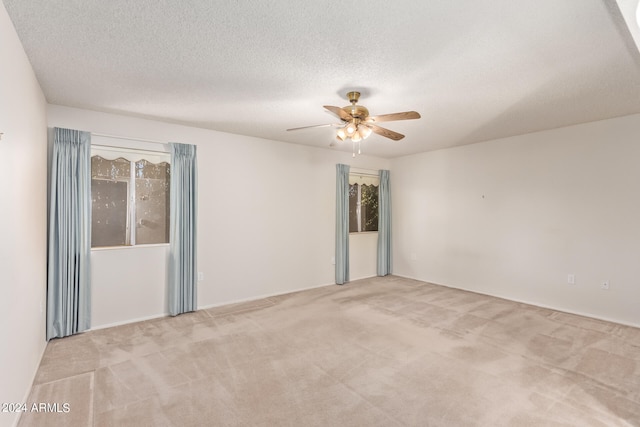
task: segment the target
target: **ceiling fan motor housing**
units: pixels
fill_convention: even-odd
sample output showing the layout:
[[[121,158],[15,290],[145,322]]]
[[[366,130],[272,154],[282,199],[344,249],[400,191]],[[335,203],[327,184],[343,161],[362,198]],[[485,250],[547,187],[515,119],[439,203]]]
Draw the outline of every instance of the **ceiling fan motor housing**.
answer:
[[[363,106],[357,105],[360,96],[360,92],[353,91],[347,93],[347,97],[350,101],[351,105],[343,107],[343,109],[353,117],[359,119],[363,119],[369,116],[369,110]]]
[[[361,119],[361,120],[369,116],[369,112],[368,111],[365,107],[357,105],[349,105],[351,106],[346,106],[342,108],[353,117],[357,119]]]

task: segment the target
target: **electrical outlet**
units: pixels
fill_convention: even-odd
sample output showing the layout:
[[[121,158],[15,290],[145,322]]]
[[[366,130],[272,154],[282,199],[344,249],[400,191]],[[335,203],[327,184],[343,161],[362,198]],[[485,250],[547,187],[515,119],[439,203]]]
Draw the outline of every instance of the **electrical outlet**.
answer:
[[[600,288],[604,290],[608,290],[610,289],[610,285],[609,281],[603,281],[600,286]]]
[[[204,279],[204,273],[202,272],[198,272],[198,281],[203,281]]]
[[[331,257],[331,264],[334,265],[336,264],[335,257]]]
[[[570,284],[575,284],[575,275],[573,274],[568,274],[567,279],[567,283]]]

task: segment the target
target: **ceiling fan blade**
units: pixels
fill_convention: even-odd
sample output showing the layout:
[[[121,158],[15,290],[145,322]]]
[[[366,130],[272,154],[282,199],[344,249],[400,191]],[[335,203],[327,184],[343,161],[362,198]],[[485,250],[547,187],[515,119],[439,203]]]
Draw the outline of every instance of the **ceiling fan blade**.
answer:
[[[421,118],[420,114],[414,111],[408,111],[406,112],[394,113],[375,116],[371,116],[367,117],[366,121],[380,122],[393,121],[415,119]]]
[[[315,125],[299,127],[288,129],[285,130],[288,131],[295,131],[304,129],[315,128],[325,127],[334,126],[338,126],[335,124],[322,124],[320,125]]]
[[[364,123],[361,125],[364,125],[371,129],[375,133],[387,138],[397,141],[405,137],[401,134],[379,126],[369,123]]]
[[[350,114],[341,108],[340,107],[332,106],[323,106],[324,108],[333,113],[345,121],[351,121],[353,118]]]

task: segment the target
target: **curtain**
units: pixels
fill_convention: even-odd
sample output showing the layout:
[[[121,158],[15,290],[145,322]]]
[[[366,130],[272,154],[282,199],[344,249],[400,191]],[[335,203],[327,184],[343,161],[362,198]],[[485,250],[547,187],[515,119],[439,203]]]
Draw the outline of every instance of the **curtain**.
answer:
[[[188,312],[197,310],[197,257],[196,252],[197,194],[197,176],[196,149],[194,145],[171,143],[170,223],[169,284],[169,311],[172,316]]]
[[[336,164],[336,239],[335,266],[336,284],[341,285],[349,281],[349,173],[350,165]]]
[[[47,340],[72,335],[89,329],[91,322],[90,258],[91,242],[91,194],[90,133],[69,129],[55,128],[51,165],[49,227],[47,278]]]
[[[377,275],[380,276],[391,274],[392,257],[391,256],[391,201],[389,175],[389,170],[379,170],[379,198],[378,233],[377,256]]]

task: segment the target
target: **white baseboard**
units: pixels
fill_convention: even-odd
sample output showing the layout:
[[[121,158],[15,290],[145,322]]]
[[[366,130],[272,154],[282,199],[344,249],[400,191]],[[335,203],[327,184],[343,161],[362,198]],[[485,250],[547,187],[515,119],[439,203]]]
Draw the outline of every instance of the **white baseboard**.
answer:
[[[270,297],[278,296],[317,288],[335,285],[335,283],[331,283],[329,284],[325,284],[317,285],[279,292],[258,295],[246,298],[227,301],[206,305],[198,306],[197,310],[202,310],[217,307],[234,304],[253,301]],[[169,316],[169,312],[142,317],[111,323],[95,326],[88,330],[89,331],[104,329],[139,322],[165,317]]]
[[[219,307],[227,305],[235,304],[254,301],[271,297],[279,296],[323,287],[332,286],[337,285],[334,283],[327,284],[315,285],[298,289],[272,293],[240,299],[211,304],[209,305],[199,306],[197,310],[202,310],[206,309]]]
[[[520,303],[568,314],[576,315],[593,319],[605,321],[631,327],[640,328],[640,324],[636,324],[618,319],[614,319],[603,316],[578,311],[574,310],[527,301],[490,293],[483,292],[473,289],[458,287],[436,283],[421,279],[405,275],[397,274],[393,274],[395,276],[418,281],[428,283],[453,289],[457,289],[475,293],[477,294],[489,296]]]
[[[142,317],[127,320],[106,324],[100,325],[93,327],[86,332],[91,331],[109,328],[134,323],[155,319],[169,316],[168,312],[162,314],[158,314]]]
[[[30,387],[26,390],[26,394],[21,402],[25,403],[29,402],[28,398],[33,388],[37,373],[40,367],[47,345],[45,344],[42,349],[41,353],[38,359],[39,360],[34,371],[33,370],[32,378],[30,383]],[[21,412],[18,417],[14,420],[13,427],[17,427],[21,418],[22,414]]]
[[[372,275],[370,276],[366,276],[355,278],[350,279],[347,283],[359,280],[370,279],[370,278],[379,277],[376,275]]]

